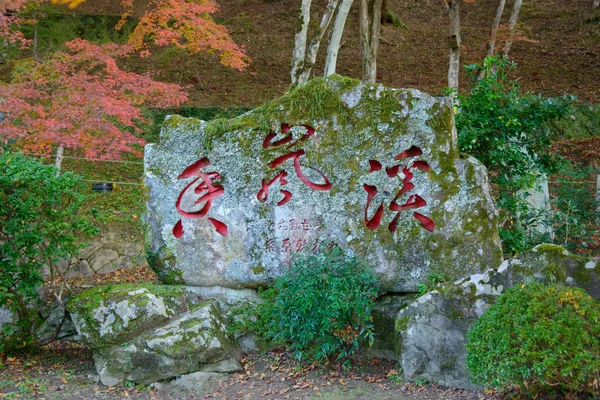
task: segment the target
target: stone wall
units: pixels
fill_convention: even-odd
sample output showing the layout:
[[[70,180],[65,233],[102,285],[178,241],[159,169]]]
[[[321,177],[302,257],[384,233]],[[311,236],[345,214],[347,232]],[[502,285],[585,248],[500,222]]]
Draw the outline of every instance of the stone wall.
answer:
[[[58,267],[64,272],[66,277],[83,276],[90,276],[96,274],[104,274],[112,272],[118,269],[128,269],[138,267],[147,264],[144,246],[141,240],[137,240],[119,232],[118,228],[116,227],[104,231],[96,237],[91,240],[88,245],[81,249],[77,258],[70,263],[66,259],[59,262]],[[43,272],[45,277],[49,276],[49,271],[46,267]]]

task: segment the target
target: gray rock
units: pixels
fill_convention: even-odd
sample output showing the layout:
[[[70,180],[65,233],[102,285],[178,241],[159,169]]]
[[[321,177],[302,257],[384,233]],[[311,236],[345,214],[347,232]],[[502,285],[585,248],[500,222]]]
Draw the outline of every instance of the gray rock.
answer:
[[[536,281],[548,284],[560,284],[581,287],[598,300],[599,268],[593,260],[576,256],[559,246],[544,244],[536,247],[532,250],[505,261],[496,269],[490,269],[482,273],[472,275],[447,284],[439,285],[438,289],[423,296],[399,311],[396,320],[396,328],[399,354],[405,378],[411,380],[425,379],[439,384],[460,388],[473,389],[477,387],[470,382],[466,364],[466,336],[469,329],[506,289],[514,285]]]
[[[228,372],[240,370],[239,348],[229,337],[216,302],[208,301],[200,302],[197,295],[189,292],[183,287],[142,284],[134,285],[127,284],[93,288],[83,292],[70,302],[68,307],[78,332],[93,351],[97,371],[103,384],[109,386],[122,385],[128,381],[140,384],[146,384],[193,372]]]
[[[207,384],[211,378],[216,377],[223,376],[219,373],[205,372],[197,372],[190,374],[184,375],[178,378],[171,382],[171,385],[202,394],[204,393]]]
[[[208,372],[230,372],[242,370],[239,361],[239,349],[228,337],[225,327],[214,304],[207,302],[198,305],[188,312],[167,324],[147,331],[140,336],[122,344],[96,349],[94,353],[96,367],[102,383],[109,386],[121,385],[128,381],[140,384],[147,384],[179,375],[197,371]]]
[[[68,340],[78,334],[77,331],[68,313],[66,312],[64,304],[53,303],[48,305],[42,312],[43,321],[39,328],[36,330],[36,334],[39,340],[48,340],[56,335],[55,339],[60,340]],[[58,330],[58,334],[56,334],[57,328]]]
[[[138,243],[128,243],[121,249],[120,253],[123,255],[128,256],[132,258],[137,257],[144,254],[144,250],[142,245]]]
[[[190,306],[198,303],[198,297],[188,292],[182,287],[142,284],[138,285],[118,285],[93,288],[83,292],[69,303],[68,309],[77,330],[87,344],[94,348],[115,344],[122,344],[142,334],[147,330],[167,323],[189,309]]]
[[[412,292],[434,272],[455,278],[484,270],[490,265],[498,265],[502,258],[494,201],[490,195],[485,167],[473,158],[459,156],[451,102],[448,98],[436,98],[415,90],[399,90],[363,84],[352,79],[334,76],[315,80],[285,96],[235,119],[207,122],[172,116],[165,121],[159,143],[148,145],[145,151],[145,180],[149,195],[146,214],[148,262],[164,282],[208,287],[251,288],[267,285],[289,267],[293,253],[315,251],[324,241],[340,245],[349,255],[360,255],[374,269],[382,289],[391,292]],[[408,205],[401,211],[390,210],[395,197],[398,205]],[[211,201],[200,198],[210,191]],[[367,189],[375,195],[370,202]],[[174,206],[180,196],[180,210]],[[383,213],[378,224],[378,209]]]
[[[79,251],[79,255],[80,259],[86,259],[91,258],[94,254],[104,246],[101,242],[94,242],[92,243],[91,243],[87,246]]]
[[[380,297],[373,306],[371,313],[373,318],[374,332],[374,341],[373,345],[369,347],[367,343],[361,344],[360,355],[375,358],[386,358],[394,360],[400,360],[396,351],[398,346],[395,328],[395,323],[397,315],[400,309],[404,308],[414,300],[414,294],[402,295],[389,294]]]
[[[0,333],[6,324],[12,324],[16,319],[16,315],[10,310],[5,306],[1,306],[3,307],[0,307]]]
[[[95,272],[90,266],[88,262],[88,261],[82,259],[77,262],[74,266],[67,271],[66,275],[67,277],[80,276],[90,276],[94,274],[95,274]]]
[[[398,313],[396,324],[396,329],[399,333],[399,342],[401,365],[406,379],[414,381],[424,379],[445,386],[466,389],[480,389],[469,381],[469,374],[466,368],[466,334],[476,319],[470,317],[470,309],[462,310],[460,301],[455,302],[434,291],[421,297]]]
[[[222,307],[226,308],[241,301],[260,301],[256,290],[252,289],[231,289],[231,288],[215,286],[211,287],[187,286],[186,290],[199,296],[205,299],[216,299]]]

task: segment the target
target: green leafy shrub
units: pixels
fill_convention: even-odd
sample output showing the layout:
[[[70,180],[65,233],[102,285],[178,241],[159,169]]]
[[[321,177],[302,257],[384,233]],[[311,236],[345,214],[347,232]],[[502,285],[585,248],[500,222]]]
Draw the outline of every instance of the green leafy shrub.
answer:
[[[550,175],[560,170],[563,164],[562,159],[550,153],[551,133],[549,127],[551,123],[564,117],[572,110],[573,98],[568,96],[557,98],[545,98],[521,91],[516,82],[508,79],[508,70],[517,66],[506,59],[495,57],[485,58],[483,66],[471,65],[466,68],[473,73],[473,84],[467,94],[457,96],[458,104],[456,123],[459,134],[458,139],[460,150],[475,156],[488,168],[492,182],[497,189],[497,204],[501,214],[500,236],[508,253],[522,252],[533,246],[527,222],[522,219],[530,213],[522,191],[532,189],[540,177]],[[482,79],[476,79],[480,69],[486,73]]]
[[[552,391],[600,393],[600,304],[580,289],[558,286],[546,286],[536,283],[510,288],[478,321],[468,333],[467,356],[467,366],[472,375],[474,382],[498,388],[517,386],[521,392]]]
[[[589,166],[579,163],[571,163],[556,178],[552,206],[553,214],[550,219],[553,232],[550,238],[543,238],[545,242],[558,244],[570,250],[575,250],[580,247],[588,247],[588,243],[593,242],[593,238],[598,229],[596,222],[599,218],[596,194],[595,182],[588,178],[595,175],[594,170]]]
[[[41,271],[44,264],[49,267],[54,277],[59,278],[56,264],[59,260],[77,253],[80,237],[94,234],[96,230],[85,216],[80,215],[79,211],[86,200],[78,177],[70,173],[66,173],[57,177],[55,168],[19,154],[6,151],[0,154],[0,307],[6,306],[18,316],[18,323],[4,326],[0,343],[0,352],[16,347],[23,347],[36,341],[35,330],[39,323],[36,306],[39,301],[39,288],[43,282]]]
[[[264,338],[275,342],[288,344],[295,357],[300,360],[318,361],[330,358],[347,361],[359,347],[361,340],[373,344],[373,329],[371,309],[378,292],[375,276],[357,259],[347,257],[338,247],[320,254],[298,255],[287,273],[276,280],[273,288],[262,292],[263,303],[243,307],[238,311],[237,332],[251,331],[256,332]]]

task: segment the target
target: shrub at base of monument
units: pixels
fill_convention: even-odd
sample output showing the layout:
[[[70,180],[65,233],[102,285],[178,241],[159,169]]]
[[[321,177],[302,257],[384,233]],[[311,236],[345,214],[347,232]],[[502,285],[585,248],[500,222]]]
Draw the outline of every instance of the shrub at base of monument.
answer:
[[[596,299],[600,299],[598,284],[600,277],[600,269],[593,260],[573,255],[560,246],[543,244],[510,260],[505,261],[496,269],[489,269],[483,273],[472,275],[454,282],[440,285],[437,290],[430,292],[419,298],[407,307],[400,310],[396,319],[396,328],[399,354],[405,378],[409,380],[425,379],[442,385],[468,389],[482,388],[471,382],[466,366],[466,355],[467,333],[473,325],[507,288],[520,284],[531,282],[581,287]]]
[[[600,304],[582,290],[554,285],[545,287],[537,282],[508,289],[477,322],[468,334],[467,365],[475,382],[499,389],[509,388],[534,398],[542,392],[549,392],[569,398],[578,393],[600,394]]]
[[[146,384],[193,372],[228,372],[240,370],[238,347],[228,336],[217,306],[211,301],[200,302],[197,296],[186,291],[185,287],[153,285],[149,284],[133,285],[125,284],[94,288],[84,292],[71,301],[68,307],[75,325],[84,342],[93,349],[96,367],[102,383],[109,386],[122,385],[127,382]]]
[[[245,303],[231,310],[232,330],[239,334],[254,333],[268,341],[287,345],[295,358],[299,360],[316,361],[334,360],[349,363],[361,342],[365,342],[370,346],[373,342],[373,327],[371,313],[374,301],[378,293],[375,276],[359,259],[347,257],[341,249],[336,247],[331,250],[325,250],[316,255],[296,255],[289,271],[276,280],[272,288],[260,292],[263,301],[259,303]]]
[[[490,195],[485,167],[473,158],[459,156],[451,101],[447,98],[435,98],[416,90],[391,89],[336,76],[314,80],[282,97],[234,119],[208,122],[174,116],[165,120],[159,143],[146,146],[145,155],[145,181],[149,194],[146,213],[148,260],[163,282],[207,287],[252,288],[269,285],[289,268],[293,253],[316,252],[325,242],[339,245],[347,255],[363,258],[374,271],[381,289],[388,292],[415,292],[432,272],[455,278],[484,270],[490,265],[498,265],[502,258],[494,201]]]

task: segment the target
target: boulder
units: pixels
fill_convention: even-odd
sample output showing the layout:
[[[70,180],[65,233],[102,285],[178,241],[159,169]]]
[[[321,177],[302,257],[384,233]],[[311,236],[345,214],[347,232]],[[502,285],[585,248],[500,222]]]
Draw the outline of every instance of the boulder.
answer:
[[[64,303],[55,302],[46,305],[41,311],[42,323],[36,331],[36,335],[39,340],[45,341],[54,338],[57,340],[76,340],[80,339],[77,335],[77,331],[69,315],[66,311],[66,307]]]
[[[593,260],[574,255],[559,246],[544,244],[504,262],[499,267],[452,282],[439,285],[437,289],[419,298],[398,312],[396,319],[397,348],[405,378],[411,380],[425,379],[443,385],[467,389],[477,388],[470,380],[466,365],[466,336],[469,329],[499,296],[508,288],[515,285],[536,281],[549,284],[560,284],[581,287],[593,297],[599,300],[598,289],[600,270]]]
[[[146,214],[148,262],[164,282],[206,287],[251,288],[268,285],[288,268],[294,253],[318,251],[323,243],[335,243],[351,255],[361,255],[374,270],[382,290],[389,292],[414,292],[433,272],[454,278],[481,271],[502,261],[495,205],[490,193],[485,167],[472,157],[459,155],[451,100],[447,98],[436,98],[416,90],[392,89],[337,76],[314,80],[282,97],[234,119],[207,122],[172,116],[165,121],[159,143],[147,145],[145,151],[145,182],[149,194]]]
[[[374,341],[371,347],[366,343],[361,344],[359,354],[373,358],[385,358],[395,360],[399,360],[396,350],[398,344],[396,339],[395,326],[396,318],[399,310],[410,304],[414,299],[415,295],[411,293],[406,295],[390,294],[384,295],[377,299],[372,308],[371,313],[374,330]]]
[[[7,306],[1,306],[0,309],[0,334],[5,327],[5,326],[13,324],[16,321],[17,317],[14,312],[10,310]],[[0,338],[1,340],[1,335]]]
[[[140,285],[119,285],[95,288],[82,293],[71,302],[69,309],[78,332],[93,349],[96,368],[102,383],[109,386],[122,385],[127,382],[146,384],[193,372],[232,372],[240,369],[238,347],[229,337],[216,303],[209,301],[200,302],[197,296],[180,287],[144,284]]]
[[[242,370],[239,361],[239,349],[227,336],[226,328],[220,319],[219,313],[213,303],[207,302],[196,306],[189,312],[163,326],[150,330],[128,342],[99,349],[94,353],[97,369],[102,383],[109,386],[121,385],[129,381],[138,384],[147,384],[176,376],[193,372],[230,372]]]
[[[120,344],[138,336],[147,330],[167,323],[189,309],[190,306],[198,303],[198,297],[186,291],[184,287],[163,285],[141,284],[124,284],[118,285],[100,286],[84,291],[69,303],[68,309],[78,332],[82,337],[85,343],[93,348],[97,348],[113,344]]]

